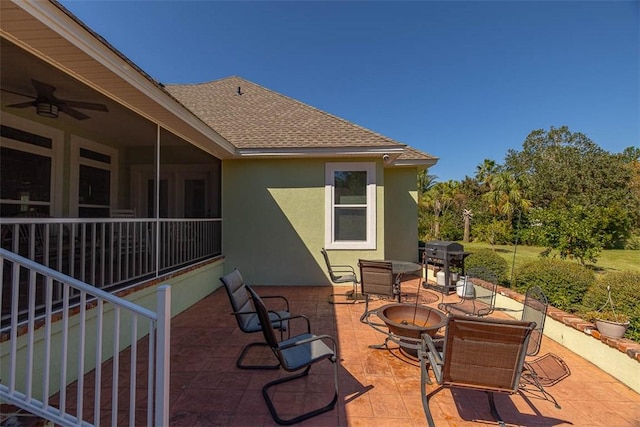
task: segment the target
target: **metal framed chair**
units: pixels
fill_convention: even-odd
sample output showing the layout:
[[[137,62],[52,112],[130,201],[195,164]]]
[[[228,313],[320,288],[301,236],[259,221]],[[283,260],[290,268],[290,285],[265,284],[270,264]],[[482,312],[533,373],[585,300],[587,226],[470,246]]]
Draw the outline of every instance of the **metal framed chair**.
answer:
[[[344,295],[336,294],[331,294],[329,297],[329,302],[333,304],[352,304],[358,302],[358,280],[354,268],[349,265],[332,265],[329,259],[328,254],[325,248],[321,248],[321,252],[325,261],[330,279],[332,283],[340,285],[351,283],[353,284],[353,289],[348,291]],[[340,296],[338,295],[346,297],[346,301],[336,301],[336,296]]]
[[[448,303],[439,303],[438,308],[449,314],[455,314],[480,317],[487,316],[494,312],[495,306],[498,278],[486,269],[472,269],[464,278],[464,287],[458,302]],[[468,283],[471,283],[472,287],[468,287]]]
[[[360,276],[361,292],[365,299],[365,307],[364,312],[360,319],[360,322],[367,323],[367,319],[373,311],[369,311],[369,302],[372,295],[394,298],[400,295],[400,291],[395,281],[391,262],[379,261],[372,261],[360,259],[358,263],[360,271]]]
[[[302,371],[270,382],[263,386],[262,393],[269,410],[273,418],[278,424],[285,425],[294,424],[334,409],[337,402],[338,396],[337,345],[334,338],[328,335],[315,335],[311,333],[310,323],[307,317],[301,315],[289,316],[288,322],[298,319],[306,321],[306,332],[284,340],[277,339],[272,322],[272,317],[261,298],[252,288],[247,286],[247,290],[252,298],[266,343],[271,349],[278,360],[281,367],[288,372]],[[333,365],[334,379],[334,391],[332,399],[324,406],[314,409],[292,418],[285,419],[280,416],[269,394],[269,390],[280,384],[307,376],[312,366],[323,361],[328,361]]]
[[[527,349],[526,356],[531,357],[538,355],[541,347],[543,333],[548,306],[548,300],[542,289],[538,286],[528,287],[525,297],[521,319],[523,321],[531,321],[536,323]],[[541,373],[537,372],[536,366],[542,366],[542,360],[546,360],[545,366],[555,366],[555,371],[561,372],[561,375],[556,378],[556,382],[569,375],[569,367],[557,356],[549,353],[539,358],[531,361],[525,360],[522,377],[521,388],[525,390],[528,385],[532,385],[539,390],[542,395],[553,402],[556,408],[561,409],[560,405],[554,397],[544,389],[541,379]]]
[[[251,298],[243,279],[238,269],[234,269],[232,272],[220,278],[225,288],[231,304],[233,312],[231,314],[235,316],[239,328],[246,333],[252,333],[261,332],[262,330],[258,315],[253,307]],[[291,316],[289,309],[289,302],[284,296],[264,296],[263,299],[275,299],[280,300],[284,310],[270,312],[273,328],[279,330],[282,339],[284,331],[288,331],[288,320]],[[253,342],[244,346],[241,353],[236,362],[237,367],[243,369],[279,369],[280,363],[269,365],[260,365],[244,364],[243,362],[249,351],[254,347],[264,347],[269,345],[265,342]]]
[[[448,318],[442,353],[438,350],[436,344],[428,334],[423,334],[421,348],[419,355],[421,370],[421,393],[424,412],[430,427],[435,425],[429,406],[429,399],[443,388],[463,388],[486,392],[492,414],[501,426],[506,426],[497,410],[494,399],[494,393],[512,394],[517,392],[531,334],[535,327],[535,322],[526,322],[514,320],[493,319],[453,315]],[[429,365],[440,387],[427,394],[426,385],[431,383],[428,372]]]

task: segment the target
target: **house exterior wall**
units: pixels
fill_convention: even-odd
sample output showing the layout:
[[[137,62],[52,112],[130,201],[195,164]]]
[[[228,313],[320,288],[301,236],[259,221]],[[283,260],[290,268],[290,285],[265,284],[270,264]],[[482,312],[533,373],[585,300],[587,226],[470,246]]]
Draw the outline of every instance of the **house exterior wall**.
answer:
[[[419,262],[417,252],[418,240],[417,170],[413,168],[385,168],[384,205],[385,210],[384,223],[384,228],[386,236],[384,250],[386,259],[395,259]]]
[[[349,158],[345,159],[279,159],[227,160],[223,162],[223,253],[226,259],[227,272],[237,267],[247,282],[254,285],[295,285],[318,286],[331,284],[320,250],[325,246],[325,167],[328,162],[376,162],[377,197],[376,216],[377,240],[375,250],[330,250],[329,255],[332,264],[346,264],[357,268],[358,258],[374,259],[395,258],[414,260],[417,244],[417,211],[415,198],[416,170],[412,168],[401,170],[384,169],[381,160]],[[389,201],[385,200],[390,191],[395,196]],[[385,218],[392,212],[391,222]]]

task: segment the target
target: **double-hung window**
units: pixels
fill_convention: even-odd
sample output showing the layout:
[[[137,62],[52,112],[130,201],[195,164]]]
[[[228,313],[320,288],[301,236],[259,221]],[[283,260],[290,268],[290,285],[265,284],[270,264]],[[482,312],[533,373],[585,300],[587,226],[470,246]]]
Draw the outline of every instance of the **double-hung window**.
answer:
[[[325,248],[330,249],[376,249],[376,174],[375,163],[344,162],[346,163],[326,163],[325,200]]]

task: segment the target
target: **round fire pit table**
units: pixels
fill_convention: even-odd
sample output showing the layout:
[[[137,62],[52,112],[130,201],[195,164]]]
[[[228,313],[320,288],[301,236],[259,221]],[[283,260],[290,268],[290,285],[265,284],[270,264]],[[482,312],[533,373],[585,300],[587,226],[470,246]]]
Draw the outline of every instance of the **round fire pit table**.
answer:
[[[376,314],[384,323],[384,325],[372,322],[368,320],[369,325],[380,332],[384,333],[388,336],[383,344],[371,346],[373,348],[380,348],[387,345],[389,341],[396,343],[409,354],[416,356],[421,343],[421,335],[425,333],[433,337],[439,329],[446,324],[446,314],[434,308],[413,303],[395,303],[383,306],[376,310]],[[381,328],[386,325],[387,331]]]

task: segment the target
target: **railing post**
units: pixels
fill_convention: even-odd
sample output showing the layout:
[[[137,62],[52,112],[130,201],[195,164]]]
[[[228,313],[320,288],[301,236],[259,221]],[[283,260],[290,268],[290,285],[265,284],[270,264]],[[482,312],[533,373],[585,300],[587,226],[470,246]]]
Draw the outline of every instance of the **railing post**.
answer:
[[[170,369],[170,332],[171,310],[171,289],[170,285],[160,285],[157,291],[157,320],[156,362],[155,410],[155,426],[169,426],[169,391]]]

